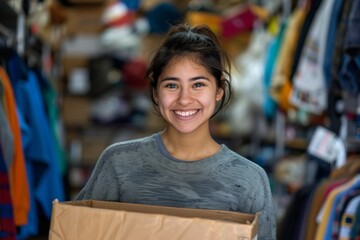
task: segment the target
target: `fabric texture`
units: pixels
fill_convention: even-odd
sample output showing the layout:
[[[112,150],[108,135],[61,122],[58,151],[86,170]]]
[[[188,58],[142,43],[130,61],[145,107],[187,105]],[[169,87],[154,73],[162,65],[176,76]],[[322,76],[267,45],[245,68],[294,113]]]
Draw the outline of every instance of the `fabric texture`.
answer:
[[[351,195],[350,197],[350,201],[346,203],[345,210],[344,208],[344,212],[342,215],[340,228],[338,230],[338,235],[339,233],[338,239],[351,239],[351,230],[354,224],[356,217],[356,209],[358,205],[359,207],[360,201],[360,196],[358,192],[357,195],[353,196]]]
[[[14,139],[14,157],[13,161],[11,165],[11,170],[9,171],[10,187],[13,204],[15,224],[18,226],[22,225],[27,224],[27,218],[30,207],[29,187],[28,182],[25,163],[25,159],[23,149],[22,137],[19,124],[19,120],[17,110],[16,102],[13,90],[9,79],[7,74],[4,69],[0,67],[0,80],[3,84],[5,92],[5,104],[4,109],[7,115],[9,123]]]
[[[16,240],[16,229],[14,221],[13,210],[13,206],[11,198],[9,180],[8,172],[5,164],[2,151],[2,147],[0,145],[0,197],[1,195],[0,202],[0,239],[5,240]]]
[[[38,234],[39,228],[39,213],[41,210],[46,218],[50,219],[52,208],[52,202],[56,197],[62,202],[65,198],[64,187],[56,150],[56,144],[50,125],[49,117],[46,111],[46,107],[40,85],[39,80],[34,72],[28,68],[19,55],[15,54],[8,60],[8,72],[13,87],[17,105],[20,115],[19,119],[27,120],[22,124],[26,124],[29,131],[29,138],[23,146],[26,163],[27,176],[30,189],[30,211],[28,215],[28,224],[21,227],[18,236],[19,239],[25,239],[30,236]],[[19,69],[24,69],[21,75]]]
[[[266,91],[264,91],[265,97],[264,104],[264,108],[263,106],[265,116],[270,119],[274,119],[277,107],[276,103],[271,97],[268,90],[270,86],[272,76],[279,53],[283,39],[285,30],[286,30],[286,26],[285,22],[280,25],[279,33],[269,44],[269,46],[266,54],[264,72],[264,76],[263,78]]]
[[[55,87],[51,84],[50,80],[45,77],[42,73],[40,69],[33,69],[33,71],[36,75],[39,81],[39,85],[43,96],[47,114],[49,121],[52,135],[55,142],[56,148],[56,154],[58,158],[58,163],[60,167],[62,175],[66,173],[68,167],[68,163],[65,150],[63,146],[61,133],[63,129],[62,128],[62,124],[61,119],[59,116],[60,111],[57,102],[57,93]]]
[[[316,233],[316,238],[314,239],[330,239],[332,231],[332,226],[331,224],[334,220],[335,211],[334,209],[340,201],[341,197],[347,194],[352,190],[359,187],[360,185],[360,175],[358,175],[351,179],[350,181],[331,191],[325,202],[323,206],[321,220],[319,224],[319,226]]]
[[[8,172],[11,168],[11,165],[13,161],[14,157],[14,140],[8,120],[2,104],[0,104],[0,145],[3,146],[3,155],[7,169]],[[0,82],[1,84],[1,79]]]
[[[232,151],[223,144],[219,152],[207,158],[196,161],[183,161],[172,157],[165,148],[160,137],[160,132],[147,137],[113,144],[102,153],[88,182],[76,198],[77,200],[86,199],[117,201],[131,203],[193,208],[212,209],[234,211],[249,213],[261,212],[258,239],[276,239],[276,225],[269,183],[266,173],[261,167]]]
[[[355,217],[353,225],[350,232],[351,239],[357,240],[360,239],[360,204],[359,204],[356,209]]]
[[[358,30],[357,31],[360,21],[360,0],[353,0],[351,6],[351,8],[348,19],[348,26],[344,41],[344,46],[347,52],[351,54],[359,54],[360,46],[360,34]]]
[[[332,11],[335,1],[333,0],[323,1],[320,6],[316,15],[310,27],[310,29],[299,61],[299,65],[294,75],[293,84],[293,90],[290,99],[291,103],[299,108],[315,114],[322,114],[327,107],[327,88],[324,70],[324,60],[330,20]]]
[[[289,101],[289,97],[292,91],[292,83],[290,78],[293,65],[294,55],[296,51],[299,37],[308,10],[303,7],[297,7],[289,18],[282,42],[282,44],[277,60],[274,70],[270,86],[270,95],[277,103],[280,109],[285,110],[293,109],[294,108],[293,104]]]

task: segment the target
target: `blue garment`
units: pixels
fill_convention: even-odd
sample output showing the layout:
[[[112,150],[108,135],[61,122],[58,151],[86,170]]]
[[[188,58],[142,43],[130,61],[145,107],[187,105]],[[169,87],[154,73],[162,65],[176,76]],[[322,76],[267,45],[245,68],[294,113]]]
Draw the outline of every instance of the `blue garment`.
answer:
[[[343,57],[342,66],[339,75],[339,82],[343,90],[344,90],[349,93],[356,95],[360,93],[360,78],[359,80],[360,72],[360,54],[357,55],[353,57],[349,54],[345,54]]]
[[[141,0],[118,0],[119,2],[123,2],[128,8],[128,9],[132,11],[136,11],[139,10],[141,4]]]
[[[47,218],[51,218],[52,205],[52,201],[56,198],[62,201],[65,199],[64,189],[61,172],[58,163],[56,151],[56,144],[52,134],[49,121],[45,109],[43,97],[40,89],[39,82],[34,72],[28,70],[24,63],[18,55],[13,55],[8,62],[8,73],[13,87],[17,105],[19,110],[21,123],[22,125],[26,124],[30,132],[27,137],[31,138],[24,141],[24,152],[30,190],[30,208],[28,224],[21,227],[18,235],[19,239],[38,234],[38,212],[41,210]],[[23,71],[20,75],[18,69],[26,69],[27,75],[25,76]]]
[[[149,23],[150,27],[150,33],[158,33],[162,34],[168,31],[172,25],[173,25],[179,22],[183,19],[183,15],[175,5],[168,3],[159,3],[154,7],[147,12],[145,16]]]
[[[270,119],[273,119],[277,108],[277,104],[269,94],[269,90],[273,73],[275,64],[277,60],[278,55],[283,38],[287,23],[285,22],[281,24],[279,32],[277,36],[270,42],[266,57],[265,63],[264,76],[264,83],[266,91],[265,90],[264,112],[266,117]]]
[[[328,33],[326,45],[325,49],[324,66],[324,71],[326,83],[328,88],[331,86],[331,80],[332,82],[331,74],[333,69],[332,68],[332,61],[334,54],[335,41],[336,39],[338,26],[341,16],[343,2],[342,0],[338,0],[334,3],[333,7],[330,20]]]
[[[358,236],[360,236],[360,203],[357,207],[355,217],[354,223],[351,229],[350,236],[351,236],[353,240],[354,239]]]
[[[360,22],[360,0],[352,0],[348,19],[347,20],[346,32],[344,38],[344,46],[343,44],[344,53],[342,57],[342,63],[341,68],[339,74],[339,81],[342,88],[347,92],[354,94],[360,94],[360,78],[359,80],[360,72],[360,34],[358,30]]]
[[[324,239],[331,239],[331,237],[333,229],[332,223],[334,222],[336,213],[336,205],[337,207],[341,200],[341,199],[352,191],[360,187],[360,175],[356,175],[354,178],[354,182],[347,188],[338,194],[334,197],[333,205],[331,207],[329,218],[330,219],[326,219],[327,223],[326,231],[325,234]]]
[[[351,9],[349,14],[348,23],[348,28],[345,36],[344,43],[344,47],[346,51],[350,53],[355,52],[359,55],[360,45],[360,34],[359,30],[360,20],[360,0],[352,0]]]

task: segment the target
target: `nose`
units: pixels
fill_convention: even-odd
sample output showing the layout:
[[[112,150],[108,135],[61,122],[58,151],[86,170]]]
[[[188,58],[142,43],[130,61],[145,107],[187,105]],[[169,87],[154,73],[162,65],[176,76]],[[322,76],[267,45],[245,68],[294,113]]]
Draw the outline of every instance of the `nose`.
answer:
[[[193,101],[193,97],[191,91],[187,89],[183,88],[182,88],[179,94],[178,102],[182,105],[187,106],[185,105],[189,105]]]

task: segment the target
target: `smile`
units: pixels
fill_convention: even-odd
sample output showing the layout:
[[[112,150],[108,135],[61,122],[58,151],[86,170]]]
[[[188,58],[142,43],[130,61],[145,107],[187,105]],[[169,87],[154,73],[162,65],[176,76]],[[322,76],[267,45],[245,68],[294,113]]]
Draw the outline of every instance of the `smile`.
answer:
[[[191,116],[197,113],[199,110],[191,110],[187,111],[174,111],[176,115],[178,115],[184,117]]]

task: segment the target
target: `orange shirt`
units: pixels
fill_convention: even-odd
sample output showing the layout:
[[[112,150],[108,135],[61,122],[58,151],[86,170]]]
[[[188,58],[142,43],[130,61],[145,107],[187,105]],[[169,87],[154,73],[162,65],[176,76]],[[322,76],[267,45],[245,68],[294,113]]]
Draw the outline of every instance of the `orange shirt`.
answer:
[[[9,171],[10,190],[13,204],[15,225],[19,226],[27,224],[28,220],[28,214],[30,207],[30,201],[28,181],[27,177],[24,154],[23,149],[21,136],[21,132],[18,119],[15,99],[12,86],[9,79],[7,74],[4,69],[0,67],[0,81],[2,82],[4,89],[4,109],[9,121],[9,123],[14,139],[14,158]]]

